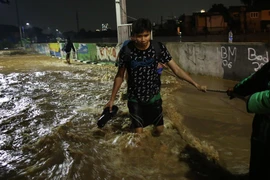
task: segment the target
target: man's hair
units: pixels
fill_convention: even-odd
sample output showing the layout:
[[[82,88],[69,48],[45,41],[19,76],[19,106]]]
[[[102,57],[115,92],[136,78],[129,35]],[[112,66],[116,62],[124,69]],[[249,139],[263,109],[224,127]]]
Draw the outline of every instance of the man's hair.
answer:
[[[149,31],[149,33],[152,29],[152,25],[150,20],[149,19],[141,18],[139,19],[138,19],[132,23],[132,31],[133,35],[143,33],[145,31]]]

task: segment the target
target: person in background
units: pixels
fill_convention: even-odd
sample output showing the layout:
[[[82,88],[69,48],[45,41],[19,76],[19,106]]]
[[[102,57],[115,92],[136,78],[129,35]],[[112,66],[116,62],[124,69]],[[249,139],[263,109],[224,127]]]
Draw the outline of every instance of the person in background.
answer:
[[[245,100],[246,104],[247,112],[255,114],[253,121],[252,128],[251,140],[250,163],[249,172],[250,180],[257,180],[270,179],[270,116],[270,63],[268,62],[259,70],[253,74],[239,82],[234,87],[227,90],[227,93],[230,98],[239,97]]]
[[[66,40],[65,44],[62,50],[66,52],[66,61],[68,64],[72,64],[70,63],[70,59],[71,49],[72,49],[75,54],[75,49],[73,43],[70,38],[69,36]]]
[[[179,19],[176,23],[177,29],[177,34],[179,38],[179,41],[182,42],[182,37],[181,26],[181,22]]]
[[[127,71],[128,75],[128,82],[127,80],[128,88],[128,105],[131,122],[131,130],[136,133],[143,133],[143,128],[149,125],[154,125],[153,135],[158,136],[163,132],[164,126],[162,108],[162,101],[160,93],[161,84],[160,81],[160,76],[157,69],[159,63],[167,65],[174,73],[178,77],[188,82],[200,91],[206,92],[206,86],[202,86],[198,84],[183,70],[178,66],[172,58],[167,49],[163,44],[159,42],[161,52],[159,56],[157,56],[151,40],[152,23],[147,19],[141,18],[132,23],[132,30],[134,38],[130,47],[130,54],[126,55],[125,51],[122,49],[119,54],[119,60],[118,71],[115,77],[110,100],[105,106],[110,108],[112,110],[117,93],[124,79],[125,72]]]

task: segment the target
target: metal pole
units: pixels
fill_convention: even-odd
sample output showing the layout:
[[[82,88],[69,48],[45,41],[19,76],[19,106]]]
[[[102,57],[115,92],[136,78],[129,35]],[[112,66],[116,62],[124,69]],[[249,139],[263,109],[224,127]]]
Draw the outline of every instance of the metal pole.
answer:
[[[23,46],[22,37],[22,30],[20,29],[22,29],[20,24],[22,23],[20,23],[19,12],[17,2],[17,0],[15,0],[16,11],[17,21],[18,26],[20,35],[20,41],[21,47],[25,47]]]
[[[127,24],[127,15],[126,4],[126,0],[121,0],[121,24]],[[129,39],[129,35],[128,26],[123,26],[121,33],[121,42],[122,44],[125,40]]]
[[[115,0],[116,16],[116,24],[117,32],[118,44],[122,43],[121,42],[121,37],[120,28],[121,30],[120,25],[122,24],[121,21],[121,7],[120,0]]]
[[[126,0],[121,0],[121,24],[127,24],[127,20],[126,7]]]
[[[117,30],[118,44],[120,44],[122,43],[130,37],[128,37],[129,35],[128,26],[122,26],[123,24],[127,24],[126,4],[126,0],[115,0],[116,10],[116,14]]]

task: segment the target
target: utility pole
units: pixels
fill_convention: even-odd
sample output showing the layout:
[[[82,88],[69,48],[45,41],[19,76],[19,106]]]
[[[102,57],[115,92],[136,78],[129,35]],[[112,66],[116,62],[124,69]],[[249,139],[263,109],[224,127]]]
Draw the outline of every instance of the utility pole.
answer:
[[[15,0],[16,12],[17,19],[18,29],[19,27],[20,41],[21,47],[25,47],[23,46],[22,37],[22,32],[21,28],[22,30],[19,16],[18,4],[17,6],[17,0]]]
[[[120,0],[115,0],[116,15],[116,24],[118,39],[118,43],[119,41],[119,33],[118,28],[121,24],[121,7]]]
[[[130,37],[128,37],[129,33],[127,23],[126,3],[126,0],[115,0],[116,14],[117,30],[118,44],[120,44],[122,43]]]
[[[126,0],[120,0],[121,2],[121,20],[122,24],[127,24],[127,16],[126,11],[127,13],[126,8]]]

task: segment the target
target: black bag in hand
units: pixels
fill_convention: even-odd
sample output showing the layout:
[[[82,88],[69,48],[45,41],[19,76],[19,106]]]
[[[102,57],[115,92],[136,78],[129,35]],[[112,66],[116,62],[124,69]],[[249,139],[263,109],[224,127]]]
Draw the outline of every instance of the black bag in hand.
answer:
[[[99,128],[100,128],[104,127],[107,122],[114,116],[115,116],[118,110],[118,107],[114,105],[112,107],[112,112],[110,112],[109,107],[107,107],[103,110],[102,114],[98,120],[97,124]]]

